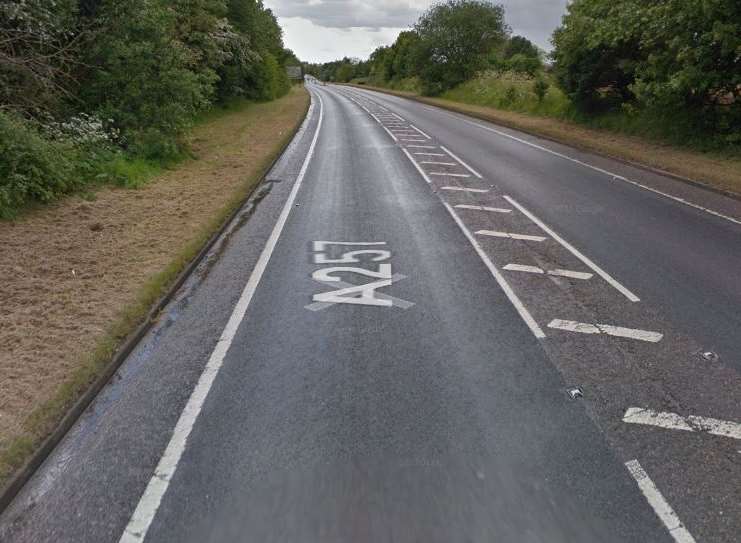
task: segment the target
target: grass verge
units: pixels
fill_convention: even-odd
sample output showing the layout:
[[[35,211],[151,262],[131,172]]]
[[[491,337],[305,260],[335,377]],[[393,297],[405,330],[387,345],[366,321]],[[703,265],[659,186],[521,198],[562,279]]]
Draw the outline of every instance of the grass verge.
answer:
[[[588,127],[579,123],[521,112],[504,110],[450,99],[450,97],[465,98],[463,94],[449,94],[447,98],[424,97],[415,92],[394,90],[366,85],[352,85],[408,98],[519,130],[533,135],[540,136],[584,150],[659,170],[723,191],[741,196],[741,157],[688,150],[634,136],[617,133],[611,130]]]
[[[0,273],[10,279],[0,286],[0,297],[9,300],[0,314],[0,342],[9,347],[0,354],[0,374],[7,376],[0,386],[0,487],[29,457],[70,408],[106,368],[123,341],[143,322],[150,310],[236,208],[243,203],[301,124],[310,100],[304,88],[294,87],[287,97],[265,104],[234,104],[226,111],[210,113],[190,134],[194,156],[154,178],[144,164],[142,178],[152,178],[135,191],[103,186],[92,199],[72,197],[44,208],[31,210],[15,222],[0,224],[0,245],[9,249],[0,256]],[[16,248],[25,248],[24,258],[13,261],[10,257]],[[50,293],[43,285],[52,284],[52,304],[44,305]],[[76,240],[60,246],[60,240]]]

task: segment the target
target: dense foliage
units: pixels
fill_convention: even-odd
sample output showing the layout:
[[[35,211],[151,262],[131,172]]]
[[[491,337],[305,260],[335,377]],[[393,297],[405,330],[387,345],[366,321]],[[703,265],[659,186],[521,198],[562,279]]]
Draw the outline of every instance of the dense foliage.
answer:
[[[0,215],[7,215],[30,200],[46,201],[83,184],[91,178],[108,178],[104,157],[128,156],[167,161],[183,152],[182,135],[199,113],[218,103],[238,98],[270,100],[287,93],[289,83],[284,66],[299,62],[283,45],[282,32],[273,13],[258,0],[7,0],[0,4],[0,193]],[[103,136],[94,142],[85,136],[92,127]]]

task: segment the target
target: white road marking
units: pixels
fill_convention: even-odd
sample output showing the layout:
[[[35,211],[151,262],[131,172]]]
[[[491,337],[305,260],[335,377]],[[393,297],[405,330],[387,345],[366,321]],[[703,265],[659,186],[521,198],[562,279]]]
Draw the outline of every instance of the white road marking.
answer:
[[[655,426],[668,429],[681,430],[693,432],[703,432],[715,435],[741,440],[741,423],[693,415],[685,416],[669,412],[658,412],[653,410],[636,407],[631,407],[626,410],[622,422]]]
[[[426,138],[429,139],[431,139],[431,137],[420,129],[415,126],[416,125],[410,124],[410,127],[414,129],[414,130],[418,132]]]
[[[464,204],[459,204],[454,206],[455,208],[462,209],[473,210],[494,212],[503,213],[511,213],[511,209],[499,208],[483,206],[472,205]]]
[[[483,179],[482,175],[480,174],[451,151],[444,146],[440,146],[444,151],[457,161],[469,171],[479,179]]]
[[[427,140],[422,139],[414,138],[416,139],[402,138],[401,137],[401,141],[412,142],[423,142]]]
[[[440,190],[457,191],[477,193],[489,193],[488,189],[480,189],[470,188],[451,186],[443,186]]]
[[[452,166],[456,166],[456,164],[454,163],[443,162],[427,161],[420,161],[420,164],[437,165]]]
[[[430,175],[441,176],[455,177],[462,178],[467,178],[472,177],[468,174],[461,174],[445,172],[430,172]]]
[[[437,146],[425,145],[409,145],[406,147],[412,148],[416,148],[433,149],[437,148]],[[440,155],[443,156],[445,155]]]
[[[627,178],[604,169],[587,163],[564,154],[486,126],[481,124],[451,115],[469,124],[486,130],[545,152],[580,165],[611,177],[613,180],[617,180],[628,183],[672,200],[682,204],[702,211],[722,219],[741,225],[741,220],[729,216],[691,202],[683,198],[672,195]]]
[[[485,236],[503,238],[508,238],[517,240],[521,240],[541,242],[546,240],[547,238],[542,236],[538,236],[521,234],[487,230],[478,230],[475,234]]]
[[[509,196],[504,195],[504,198],[563,246],[617,290],[632,302],[639,302],[640,300],[637,296],[621,284],[605,271],[567,242],[541,221],[526,209]]]
[[[317,95],[319,106],[319,117],[316,129],[308,151],[298,175],[275,225],[256,264],[210,357],[177,422],[167,446],[118,543],[139,543],[143,541],[174,475],[186,446],[188,438],[200,413],[207,396],[222,366],[226,355],[246,314],[252,298],[258,286],[291,211],[294,206],[294,202],[314,153],[323,120],[323,103],[320,95]],[[311,119],[311,112],[314,108],[313,102],[307,119]]]
[[[445,155],[446,154],[439,153],[419,152],[415,152],[414,155],[421,156],[433,156],[444,157]],[[408,146],[411,147],[413,146]]]
[[[381,124],[380,126],[388,133],[395,142],[399,142],[397,138],[391,131]]]
[[[602,324],[581,323],[574,321],[558,319],[554,319],[547,326],[551,328],[580,333],[589,334],[605,334],[613,336],[627,338],[654,343],[659,341],[663,338],[663,334],[657,332],[627,328],[612,325]]]
[[[432,183],[431,179],[427,175],[417,162],[413,158],[407,150],[402,148],[402,150],[426,182],[431,185]],[[419,153],[414,153],[417,154]]]
[[[376,292],[375,296],[380,299],[390,301],[392,307],[398,307],[405,310],[415,305],[414,303],[380,292]],[[320,311],[336,304],[338,302],[327,302],[319,301],[303,306],[307,309],[313,311]],[[338,287],[342,289],[346,289],[356,286],[342,281],[341,281],[331,283],[331,286]],[[407,276],[400,274],[394,274],[391,279],[392,284],[407,278]],[[318,281],[322,284],[328,284],[321,281]]]
[[[657,515],[668,530],[670,534],[677,543],[695,543],[695,539],[684,526],[672,508],[636,459],[624,463],[626,467],[637,483],[640,490]]]
[[[398,119],[403,122],[408,122],[407,120],[402,117],[396,114],[397,113],[390,112],[390,114]]]
[[[588,280],[594,276],[588,273],[558,269],[546,271],[538,267],[534,266],[515,264],[508,264],[502,268],[509,271],[518,271],[530,273],[543,274],[584,280]]]
[[[462,231],[499,285],[502,289],[509,300],[518,312],[536,338],[543,339],[546,335],[520,300],[510,286],[471,233],[449,204],[443,201],[443,204],[458,226]]]

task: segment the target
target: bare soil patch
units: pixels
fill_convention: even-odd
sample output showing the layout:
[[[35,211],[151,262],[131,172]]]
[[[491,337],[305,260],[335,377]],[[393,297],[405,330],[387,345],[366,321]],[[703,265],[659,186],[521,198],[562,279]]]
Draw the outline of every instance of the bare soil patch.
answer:
[[[436,98],[423,97],[411,92],[397,91],[363,85],[352,85],[394,95],[401,96],[486,120],[535,135],[542,136],[585,150],[632,162],[668,172],[723,191],[741,195],[741,160],[734,158],[682,149],[604,130],[593,129],[571,122],[507,111]]]
[[[50,206],[30,211],[14,222],[0,222],[0,428],[0,480],[17,467],[91,381],[124,336],[132,330],[170,281],[258,182],[265,169],[303,118],[310,98],[304,89],[296,88],[285,97],[271,103],[254,104],[235,112],[219,114],[194,129],[190,138],[196,158],[162,174],[139,189],[100,188],[90,201],[74,196]]]

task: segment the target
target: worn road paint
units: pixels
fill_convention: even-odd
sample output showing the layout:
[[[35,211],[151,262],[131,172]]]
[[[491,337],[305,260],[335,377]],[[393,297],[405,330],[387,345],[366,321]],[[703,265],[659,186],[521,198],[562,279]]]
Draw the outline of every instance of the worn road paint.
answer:
[[[410,124],[410,127],[428,139],[431,139],[431,137],[420,129],[415,126],[416,125]]]
[[[398,307],[405,310],[415,305],[414,303],[380,292],[376,292],[376,297],[385,300],[390,300],[392,307]],[[336,302],[314,302],[303,307],[306,309],[313,311],[319,311],[335,305]],[[354,285],[340,281],[331,283],[331,286],[343,288],[344,289],[355,286]],[[392,284],[407,278],[407,276],[400,274],[394,274],[391,278]],[[327,283],[321,282],[320,283],[327,285]]]
[[[406,149],[402,149],[402,150],[409,160],[427,183],[431,185],[433,183],[429,177]],[[420,153],[415,153],[418,154]]]
[[[456,191],[478,193],[487,193],[490,191],[487,189],[480,189],[461,187],[449,186],[441,187],[441,190]]]
[[[554,319],[547,326],[550,328],[573,332],[588,334],[604,334],[612,336],[621,337],[654,343],[659,341],[663,338],[663,334],[656,332],[637,329],[626,328],[618,326],[603,324],[582,323],[568,320]]]
[[[441,176],[455,177],[462,178],[469,178],[472,177],[468,174],[461,174],[445,172],[430,172],[430,175]]]
[[[319,105],[319,119],[310,146],[295,182],[274,227],[219,339],[211,355],[176,424],[169,442],[118,543],[139,543],[143,541],[174,475],[186,446],[188,438],[200,413],[206,398],[223,364],[226,355],[235,337],[238,328],[244,318],[254,294],[258,286],[283,230],[314,153],[322,125],[324,108],[321,96],[316,95]],[[311,119],[314,106],[313,100],[307,119]]]
[[[593,275],[588,273],[558,269],[546,271],[538,267],[534,266],[515,264],[508,264],[502,268],[509,271],[516,271],[539,274],[545,274],[555,276],[565,277],[584,280],[590,279]]]
[[[643,469],[638,461],[634,459],[625,463],[626,467],[638,485],[640,490],[659,518],[666,527],[673,538],[677,543],[695,543],[695,539],[683,525],[675,512],[647,474]]]
[[[617,290],[632,302],[640,302],[639,298],[591,260],[567,242],[541,221],[526,209],[509,196],[505,195],[504,198],[559,243],[563,246]]]
[[[648,425],[669,429],[706,433],[741,440],[741,423],[693,415],[685,416],[669,412],[658,412],[653,410],[636,407],[629,407],[623,417],[623,422],[630,423]]]
[[[453,207],[458,209],[475,210],[480,211],[484,211],[500,213],[511,213],[511,209],[482,206],[463,204],[458,204]]]
[[[415,152],[414,155],[425,156],[434,156],[443,157],[446,155],[441,153],[420,152]]]
[[[456,164],[454,163],[443,162],[429,161],[420,161],[420,164],[435,165],[452,166],[456,166]]]
[[[497,231],[485,230],[480,230],[475,233],[479,235],[502,238],[508,238],[518,240],[541,242],[546,240],[546,237],[513,233]]]

